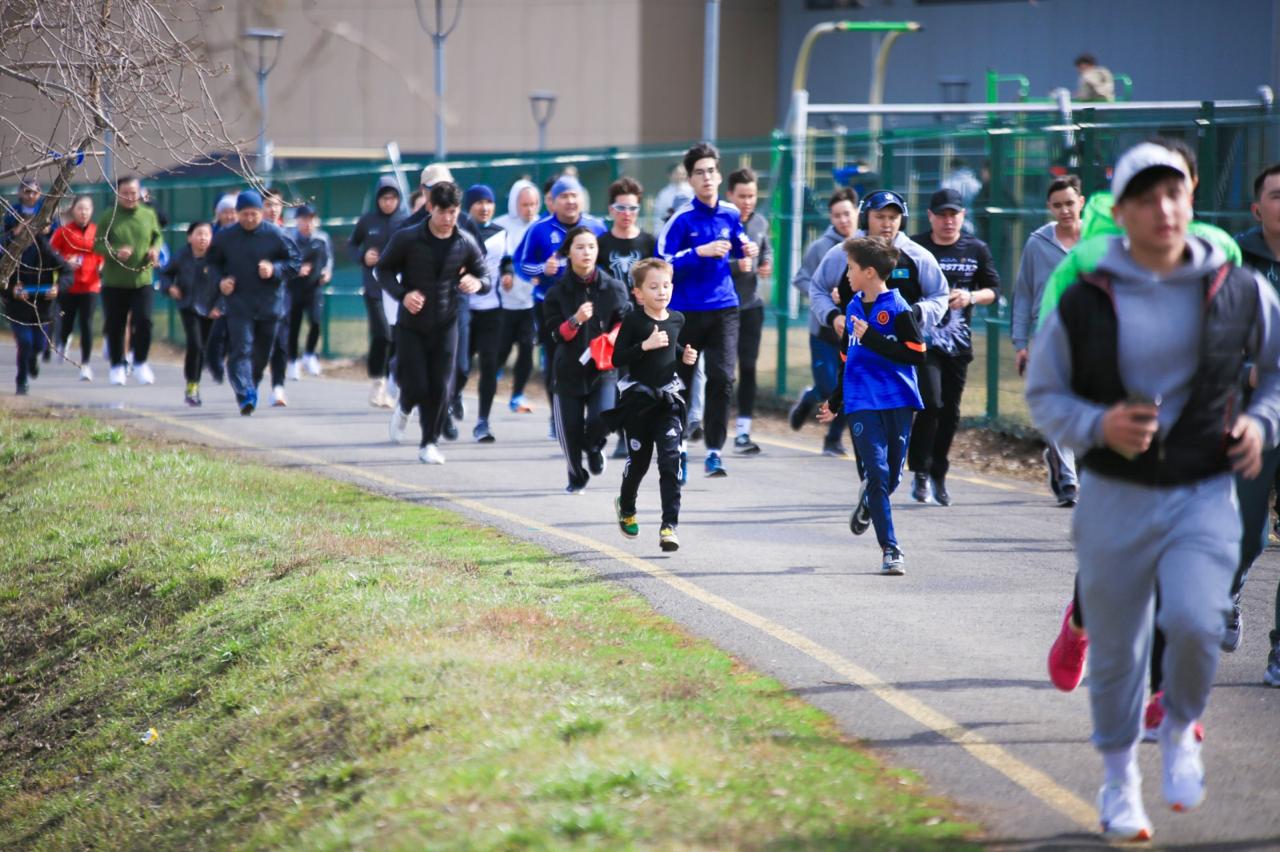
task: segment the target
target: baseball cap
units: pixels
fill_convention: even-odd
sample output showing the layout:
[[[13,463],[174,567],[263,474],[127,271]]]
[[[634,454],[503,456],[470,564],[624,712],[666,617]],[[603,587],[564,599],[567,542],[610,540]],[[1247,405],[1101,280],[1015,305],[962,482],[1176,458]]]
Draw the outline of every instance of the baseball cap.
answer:
[[[905,203],[901,196],[895,192],[888,190],[878,190],[867,196],[864,202],[866,209],[871,210],[878,210],[888,206],[897,206],[905,215],[906,211],[905,207]]]
[[[1188,178],[1186,162],[1180,154],[1161,145],[1149,142],[1145,142],[1131,148],[1121,156],[1114,169],[1111,186],[1113,198],[1118,201],[1123,197],[1126,189],[1139,174],[1148,170],[1158,168],[1171,170],[1184,178]]]
[[[942,188],[931,195],[929,206],[930,212],[939,213],[946,211],[964,211],[965,207],[960,193],[952,188]]]
[[[421,175],[420,183],[424,186],[429,187],[441,182],[448,181],[453,182],[453,177],[451,171],[447,166],[437,163],[433,163],[425,167]]]
[[[310,217],[315,216],[315,211],[313,207],[308,204],[302,204],[297,207],[295,211],[295,217]]]

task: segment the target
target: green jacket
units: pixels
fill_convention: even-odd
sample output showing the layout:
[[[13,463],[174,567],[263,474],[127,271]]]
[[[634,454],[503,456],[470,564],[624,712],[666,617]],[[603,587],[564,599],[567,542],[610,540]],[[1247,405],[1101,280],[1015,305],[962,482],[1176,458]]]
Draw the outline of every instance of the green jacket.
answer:
[[[1055,310],[1063,292],[1081,276],[1095,271],[1108,249],[1108,238],[1123,233],[1111,214],[1113,200],[1110,192],[1098,192],[1088,199],[1083,216],[1081,241],[1063,259],[1046,282],[1039,315],[1040,325]],[[1188,225],[1188,233],[1202,237],[1223,250],[1232,264],[1240,265],[1242,261],[1240,248],[1229,233],[1211,224],[1195,221]]]
[[[121,288],[139,288],[152,285],[152,265],[147,257],[147,251],[162,244],[162,234],[157,216],[149,206],[139,203],[134,209],[127,209],[118,205],[101,216],[97,223],[97,234],[94,244],[94,251],[105,259],[101,269],[102,286]],[[133,249],[128,261],[119,261],[116,252],[126,245]]]

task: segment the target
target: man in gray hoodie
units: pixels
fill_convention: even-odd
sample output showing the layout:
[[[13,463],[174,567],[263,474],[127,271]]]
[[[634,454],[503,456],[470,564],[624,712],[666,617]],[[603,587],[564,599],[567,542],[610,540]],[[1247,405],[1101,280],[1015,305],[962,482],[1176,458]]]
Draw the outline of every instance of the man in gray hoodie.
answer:
[[[1025,373],[1032,335],[1039,324],[1040,307],[1046,283],[1055,269],[1081,238],[1084,199],[1079,178],[1072,174],[1053,179],[1046,192],[1046,204],[1055,221],[1040,227],[1032,233],[1023,249],[1012,302],[1011,333],[1019,376]],[[1074,455],[1071,450],[1049,441],[1044,453],[1049,476],[1049,486],[1060,506],[1069,508],[1075,506],[1078,495],[1078,484]]]
[[[1204,798],[1204,770],[1193,726],[1205,711],[1231,606],[1227,592],[1239,557],[1240,531],[1232,471],[1250,479],[1260,472],[1263,448],[1274,446],[1280,433],[1280,299],[1251,271],[1230,265],[1221,249],[1188,233],[1193,189],[1184,158],[1160,144],[1144,143],[1124,153],[1114,169],[1115,216],[1126,236],[1113,238],[1098,270],[1073,283],[1041,328],[1029,364],[1027,398],[1034,423],[1047,436],[1076,451],[1085,471],[1082,498],[1073,520],[1080,598],[1089,620],[1093,742],[1102,754],[1105,778],[1097,800],[1102,830],[1109,839],[1149,839],[1154,831],[1143,807],[1137,753],[1157,587],[1161,602],[1156,621],[1165,634],[1163,720],[1158,735],[1163,759],[1162,794],[1175,811],[1194,809]],[[1240,404],[1246,358],[1256,364],[1256,387],[1245,409]]]

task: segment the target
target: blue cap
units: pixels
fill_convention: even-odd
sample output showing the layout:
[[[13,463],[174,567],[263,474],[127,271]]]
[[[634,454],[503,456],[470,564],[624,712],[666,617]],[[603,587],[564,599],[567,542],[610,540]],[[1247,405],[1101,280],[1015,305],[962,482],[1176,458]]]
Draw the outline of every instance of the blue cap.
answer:
[[[236,200],[236,208],[237,212],[247,209],[263,209],[263,199],[259,192],[252,189],[248,189],[239,193]]]
[[[563,176],[554,183],[551,190],[551,196],[553,200],[566,192],[576,192],[580,194],[584,192],[582,185],[577,178],[570,176]]]
[[[481,200],[485,200],[496,203],[496,198],[494,192],[488,185],[482,184],[476,184],[469,187],[464,193],[461,206],[464,211],[469,211],[472,205],[476,202]]]
[[[863,203],[864,208],[868,210],[878,210],[888,206],[897,206],[905,216],[907,212],[906,203],[902,196],[890,190],[878,190],[868,195]]]

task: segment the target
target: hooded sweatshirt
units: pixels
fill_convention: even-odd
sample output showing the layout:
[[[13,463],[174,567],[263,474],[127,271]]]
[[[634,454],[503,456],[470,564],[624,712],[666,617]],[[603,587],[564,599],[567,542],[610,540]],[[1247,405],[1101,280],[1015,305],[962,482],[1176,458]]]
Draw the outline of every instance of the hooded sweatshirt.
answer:
[[[1237,236],[1236,241],[1241,250],[1244,264],[1259,272],[1274,288],[1280,291],[1280,260],[1271,250],[1264,237],[1261,226],[1257,226]]]
[[[366,298],[380,298],[381,289],[371,267],[365,265],[364,256],[369,249],[375,249],[381,254],[394,231],[398,229],[407,215],[401,205],[390,215],[381,213],[376,199],[386,189],[394,190],[398,203],[402,203],[398,184],[394,175],[383,175],[377,183],[373,205],[356,223],[349,240],[349,251],[352,258],[361,269],[364,294]]]
[[[1024,247],[1014,287],[1010,335],[1015,350],[1025,349],[1039,324],[1041,305],[1046,284],[1053,272],[1067,255],[1070,250],[1056,238],[1056,223],[1047,223],[1033,232]]]
[[[829,226],[824,232],[806,248],[799,268],[792,280],[792,286],[807,298],[810,296],[810,286],[812,278],[822,260],[830,249],[842,243],[844,239],[833,226]],[[809,311],[809,335],[821,337],[834,345],[839,345],[840,341],[836,336],[833,329],[823,326],[814,312]]]
[[[491,285],[486,291],[470,294],[469,305],[473,311],[497,310],[503,306],[503,295],[500,284],[501,276],[510,270],[510,259],[505,255],[506,235],[504,230],[493,221],[483,224],[473,220],[483,239],[481,249]]]
[[[507,213],[495,219],[493,224],[503,229],[506,235],[504,250],[504,262],[511,262],[526,232],[538,217],[536,211],[533,219],[526,222],[518,215],[518,200],[520,195],[526,188],[533,190],[537,198],[541,201],[541,193],[531,181],[521,179],[512,184],[508,197]],[[510,310],[520,310],[531,309],[534,303],[533,284],[518,274],[513,274],[511,290],[502,290],[499,285],[502,308]]]
[[[1111,278],[1118,329],[1118,369],[1124,386],[1132,395],[1160,400],[1158,426],[1160,437],[1165,439],[1185,408],[1199,363],[1203,323],[1204,281],[1229,260],[1223,251],[1205,238],[1188,236],[1189,258],[1168,276],[1161,277],[1134,262],[1120,237],[1109,238],[1108,249],[1096,271]],[[1103,443],[1101,422],[1107,406],[1078,397],[1072,390],[1072,367],[1069,341],[1058,309],[1045,315],[1029,364],[1026,395],[1033,422],[1048,439],[1071,448],[1080,456]],[[1246,409],[1260,421],[1266,447],[1274,447],[1280,426],[1280,298],[1258,277],[1259,319],[1249,348],[1258,368],[1258,384]]]
[[[938,325],[949,310],[948,302],[949,286],[937,260],[930,252],[899,231],[892,244],[900,253],[898,265],[888,282],[889,289],[898,289],[901,284],[910,280],[913,266],[920,290],[919,299],[914,303],[908,298],[925,334]],[[848,288],[846,273],[848,260],[841,244],[837,244],[824,256],[812,278],[810,290],[811,313],[820,318],[822,325],[831,328],[833,317],[846,313],[831,297],[831,290],[838,288]],[[856,236],[865,236],[864,232],[858,231]]]

